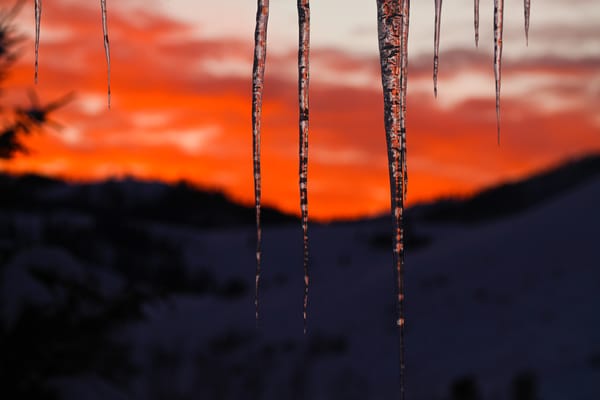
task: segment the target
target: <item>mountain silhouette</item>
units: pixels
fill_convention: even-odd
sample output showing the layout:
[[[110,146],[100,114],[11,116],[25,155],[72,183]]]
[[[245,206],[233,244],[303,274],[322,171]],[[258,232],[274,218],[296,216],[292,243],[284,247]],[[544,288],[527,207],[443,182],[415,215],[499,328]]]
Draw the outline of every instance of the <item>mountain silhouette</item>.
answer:
[[[462,199],[450,199],[440,200],[415,208],[420,217],[428,221],[447,221],[473,223],[499,218],[518,213],[548,201],[555,197],[572,189],[600,175],[600,154],[594,154],[559,165],[521,180],[501,184],[484,190],[470,197]]]
[[[196,187],[189,183],[181,181],[173,185],[157,182],[142,181],[129,178],[118,180],[114,179],[93,183],[70,183],[54,178],[31,174],[18,176],[0,175],[0,190],[3,194],[0,199],[0,205],[4,210],[25,211],[56,210],[67,210],[99,216],[185,225],[204,228],[255,224],[254,207],[236,203],[220,192]],[[292,222],[296,217],[267,206],[262,208],[262,217],[264,224]]]

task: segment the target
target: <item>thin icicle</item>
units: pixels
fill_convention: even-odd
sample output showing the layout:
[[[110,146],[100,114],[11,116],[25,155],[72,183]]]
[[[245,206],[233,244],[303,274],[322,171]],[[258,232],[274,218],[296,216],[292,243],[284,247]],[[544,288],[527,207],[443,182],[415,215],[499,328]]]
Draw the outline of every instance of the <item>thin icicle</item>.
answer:
[[[104,44],[105,52],[107,67],[107,94],[108,108],[110,108],[111,102],[111,91],[110,87],[111,79],[111,73],[110,50],[108,34],[107,17],[107,13],[106,0],[101,0],[101,5],[102,21]]]
[[[475,41],[476,47],[478,47],[479,35],[479,0],[474,0],[474,21]]]
[[[437,86],[438,72],[439,54],[440,36],[441,20],[441,16],[442,0],[435,0],[435,17],[434,40],[434,50],[433,73],[434,91],[434,95],[437,99]]]
[[[42,4],[42,0],[35,0],[34,12],[35,16],[35,65],[34,80],[37,85],[38,79],[38,68],[39,50],[40,32],[41,24]]]
[[[501,78],[502,45],[503,23],[503,10],[504,0],[494,0],[494,66],[495,78],[496,100],[497,131],[498,145],[500,142],[500,100]]]
[[[401,2],[402,21],[401,40],[401,73],[400,77],[401,89],[401,113],[400,117],[401,133],[402,183],[403,187],[401,201],[402,211],[404,206],[404,198],[407,193],[408,176],[407,171],[406,146],[406,118],[407,96],[408,61],[408,45],[409,23],[410,0],[405,0]],[[399,285],[403,287],[402,272],[402,268],[399,272]],[[398,227],[402,229],[401,220]],[[403,288],[399,291],[404,294]],[[401,241],[403,248],[403,238]],[[402,263],[405,261],[402,259]],[[403,252],[402,257],[404,257]]]
[[[307,329],[307,312],[309,283],[308,252],[308,204],[307,193],[308,143],[309,107],[309,59],[310,37],[310,15],[309,0],[298,0],[297,4],[298,12],[299,34],[298,69],[299,111],[299,182],[301,214],[303,237],[304,292],[303,305],[303,312],[304,332],[306,335]]]
[[[261,266],[262,244],[261,211],[261,175],[260,150],[262,103],[267,45],[267,32],[269,12],[269,0],[257,0],[254,55],[252,79],[252,115],[253,137],[253,166],[255,199],[256,221],[256,233],[257,237],[256,248],[255,296],[255,315],[257,326],[259,318],[259,295]]]
[[[530,20],[530,0],[524,0],[524,9],[525,31],[526,43],[528,46],[528,39]]]
[[[384,117],[388,155],[391,199],[391,208],[393,223],[393,255],[397,285],[397,322],[399,337],[400,385],[400,399],[404,400],[404,378],[405,360],[404,351],[404,329],[405,325],[404,308],[404,282],[403,278],[404,250],[403,222],[404,206],[407,179],[406,162],[406,97],[407,81],[409,16],[410,0],[377,0],[378,28],[378,35],[384,103]]]

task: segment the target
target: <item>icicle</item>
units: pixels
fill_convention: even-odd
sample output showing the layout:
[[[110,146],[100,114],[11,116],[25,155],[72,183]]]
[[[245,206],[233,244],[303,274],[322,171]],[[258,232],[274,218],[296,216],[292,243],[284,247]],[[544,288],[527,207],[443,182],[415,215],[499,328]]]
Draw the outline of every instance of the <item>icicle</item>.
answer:
[[[377,0],[378,28],[378,34],[382,81],[384,101],[384,117],[388,154],[391,200],[391,207],[393,223],[393,254],[397,285],[397,323],[399,335],[400,383],[400,398],[404,400],[404,329],[405,325],[404,310],[404,286],[403,277],[404,251],[403,218],[407,179],[406,168],[406,97],[407,81],[409,16],[410,0]]]
[[[308,259],[308,210],[307,187],[308,149],[309,100],[309,58],[310,36],[310,15],[309,0],[298,0],[297,4],[298,12],[299,34],[298,69],[299,107],[299,182],[301,214],[303,237],[304,292],[303,305],[303,310],[304,332],[306,335],[307,327],[307,311],[309,280]]]
[[[106,0],[101,0],[101,4],[102,22],[104,43],[105,53],[107,65],[107,94],[108,108],[110,108],[111,100],[111,92],[110,88],[111,74],[110,51],[109,40],[108,36],[107,15]]]
[[[524,7],[525,27],[525,31],[526,43],[528,46],[528,39],[530,20],[530,0],[524,0]]]
[[[35,65],[34,80],[37,85],[38,79],[38,66],[39,52],[40,30],[41,21],[42,5],[42,0],[35,0],[34,12],[35,16]]]
[[[496,100],[497,131],[498,145],[500,142],[500,99],[501,77],[502,46],[503,22],[503,10],[504,0],[494,0],[494,66],[495,78]]]
[[[262,103],[267,43],[267,33],[269,10],[269,0],[257,0],[257,7],[255,37],[255,41],[252,79],[252,114],[253,136],[253,166],[256,216],[256,232],[257,236],[256,253],[255,294],[255,315],[257,326],[259,318],[259,293],[261,266],[262,242],[261,213],[261,175],[260,152],[260,139],[261,125]]]
[[[478,47],[479,35],[479,0],[474,0],[474,23],[475,37],[475,41],[476,47]]]
[[[437,82],[438,74],[439,52],[440,37],[441,19],[441,14],[442,0],[435,0],[435,17],[434,40],[434,52],[433,73],[434,91],[434,95],[437,99]]]

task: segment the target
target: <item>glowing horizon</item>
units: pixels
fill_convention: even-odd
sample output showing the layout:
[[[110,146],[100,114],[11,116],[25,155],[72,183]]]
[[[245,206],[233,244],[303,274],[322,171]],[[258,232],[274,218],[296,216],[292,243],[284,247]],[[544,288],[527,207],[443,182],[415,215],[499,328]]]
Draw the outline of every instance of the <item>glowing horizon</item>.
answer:
[[[42,173],[81,181],[127,176],[171,182],[185,180],[201,186],[219,189],[235,200],[250,204],[253,200],[251,146],[251,68],[255,4],[236,0],[237,6],[219,4],[200,7],[195,1],[163,2],[131,0],[108,6],[112,59],[112,110],[106,108],[106,71],[98,3],[89,1],[61,0],[45,4],[42,20],[38,93],[43,102],[49,102],[74,89],[78,98],[52,115],[65,128],[31,136],[26,142],[33,152],[0,165],[5,171]],[[408,117],[408,204],[451,195],[464,195],[505,180],[525,176],[561,161],[600,150],[600,51],[600,10],[587,0],[580,1],[568,18],[559,15],[560,8],[570,6],[565,0],[542,9],[533,4],[528,48],[524,44],[522,1],[507,1],[502,93],[502,146],[496,145],[494,94],[490,31],[491,14],[482,4],[479,50],[473,46],[472,1],[466,1],[460,14],[455,6],[443,8],[438,101],[433,100],[432,66],[433,42],[433,4],[416,4],[411,11]],[[311,107],[309,165],[309,215],[318,220],[385,213],[389,208],[387,163],[376,33],[375,2],[359,12],[358,2],[333,1],[312,6]],[[276,4],[270,21],[263,119],[263,201],[294,215],[300,211],[297,183],[298,153],[295,6]],[[19,28],[28,38],[21,57],[4,83],[3,103],[27,105],[26,89],[33,87],[33,7],[25,7],[19,18]],[[336,8],[348,3],[348,15],[341,19]],[[226,21],[214,16],[228,11]],[[556,37],[557,26],[564,34]]]

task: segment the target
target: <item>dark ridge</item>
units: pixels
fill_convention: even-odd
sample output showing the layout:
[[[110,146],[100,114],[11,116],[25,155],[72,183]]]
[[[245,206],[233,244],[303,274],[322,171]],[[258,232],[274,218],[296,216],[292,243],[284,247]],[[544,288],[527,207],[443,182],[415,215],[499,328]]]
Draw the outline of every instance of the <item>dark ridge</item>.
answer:
[[[503,184],[483,191],[470,198],[441,200],[432,204],[415,207],[413,213],[418,214],[420,219],[438,222],[461,222],[472,223],[499,218],[520,212],[548,201],[554,197],[570,190],[596,177],[600,177],[600,154],[594,154],[559,166],[548,170],[521,181]]]
[[[0,210],[7,211],[38,212],[55,211],[73,211],[89,214],[98,218],[106,217],[184,225],[203,228],[249,225],[255,224],[254,207],[237,204],[230,200],[222,192],[199,189],[184,181],[171,186],[163,183],[138,181],[134,179],[110,180],[94,183],[68,183],[58,179],[32,174],[16,176],[0,174]],[[269,207],[262,207],[262,216],[264,224],[280,224],[299,220],[296,216],[284,213]]]

